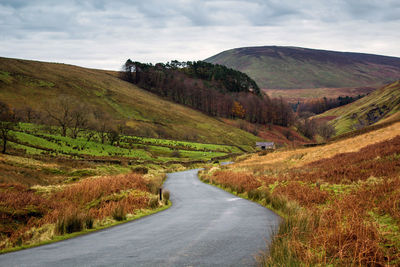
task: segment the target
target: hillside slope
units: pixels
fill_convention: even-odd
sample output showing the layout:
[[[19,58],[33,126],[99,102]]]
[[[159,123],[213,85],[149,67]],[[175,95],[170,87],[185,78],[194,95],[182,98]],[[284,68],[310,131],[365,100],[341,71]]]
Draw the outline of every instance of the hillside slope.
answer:
[[[400,81],[398,81],[381,88],[375,91],[367,96],[347,105],[326,111],[326,112],[315,117],[319,119],[331,120],[331,124],[335,127],[338,135],[354,130],[362,128],[375,123],[392,120],[399,118],[400,104]]]
[[[338,88],[343,87],[380,86],[399,79],[400,75],[400,58],[367,54],[329,51],[292,47],[265,46],[263,47],[247,47],[228,50],[211,57],[204,61],[223,65],[241,71],[247,74],[256,81],[260,88],[279,89],[292,89],[333,87]]]
[[[109,114],[114,119],[125,119],[127,126],[131,127],[135,135],[197,141],[201,142],[214,143],[234,144],[239,145],[244,144],[253,146],[255,141],[259,139],[249,133],[226,124],[214,118],[209,117],[199,112],[163,99],[118,78],[118,72],[90,69],[64,64],[50,63],[4,58],[0,58],[0,100],[8,103],[14,107],[19,108],[28,106],[38,110],[43,110],[44,105],[54,105],[54,100],[61,94],[69,95],[93,109],[99,109]]]

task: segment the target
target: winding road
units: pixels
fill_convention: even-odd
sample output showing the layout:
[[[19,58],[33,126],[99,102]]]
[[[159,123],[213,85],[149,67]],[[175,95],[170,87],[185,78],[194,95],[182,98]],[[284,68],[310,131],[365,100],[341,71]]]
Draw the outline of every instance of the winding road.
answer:
[[[276,229],[279,222],[279,217],[271,211],[255,203],[237,197],[213,186],[205,184],[198,180],[197,169],[169,174],[164,186],[171,192],[172,207],[162,212],[114,227],[64,241],[16,252],[0,255],[0,266],[250,266],[255,265],[254,255],[265,248],[266,244],[270,239],[272,230]]]

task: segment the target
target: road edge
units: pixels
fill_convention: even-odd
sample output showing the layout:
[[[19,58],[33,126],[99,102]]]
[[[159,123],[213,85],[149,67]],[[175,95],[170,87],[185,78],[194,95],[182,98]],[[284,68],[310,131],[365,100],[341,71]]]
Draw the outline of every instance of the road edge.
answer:
[[[5,249],[0,251],[0,255],[11,253],[40,246],[48,245],[56,242],[60,242],[71,239],[97,232],[115,227],[119,225],[135,221],[145,217],[147,217],[160,212],[166,210],[172,206],[172,203],[169,199],[168,204],[153,210],[144,210],[137,214],[123,221],[117,221],[110,224],[105,225],[97,227],[93,229],[86,229],[82,231],[69,234],[55,236],[50,240],[43,241],[38,243]]]

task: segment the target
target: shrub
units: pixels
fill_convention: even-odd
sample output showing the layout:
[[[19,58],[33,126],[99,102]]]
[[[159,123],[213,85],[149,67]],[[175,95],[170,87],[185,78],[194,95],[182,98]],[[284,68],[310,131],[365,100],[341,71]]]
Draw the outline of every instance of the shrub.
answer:
[[[87,229],[92,229],[94,224],[94,218],[92,216],[88,215],[87,214],[84,218],[85,226]]]
[[[158,178],[154,178],[146,181],[146,186],[149,192],[153,194],[158,194],[159,188],[160,188],[162,184],[162,180],[161,178],[157,179]]]
[[[260,190],[256,189],[249,191],[248,194],[248,198],[254,200],[258,200],[262,199],[262,192]]]
[[[62,235],[66,233],[70,233],[82,231],[84,227],[84,223],[83,216],[82,216],[77,213],[73,213],[63,217],[59,220],[57,221],[56,226],[56,233]]]
[[[122,205],[117,206],[113,211],[112,214],[113,219],[115,219],[117,221],[121,221],[126,220],[126,216],[125,211]]]
[[[163,201],[164,199],[165,204],[168,204],[168,202],[170,198],[170,192],[168,190],[164,190],[162,195],[163,197]]]
[[[270,198],[270,203],[273,209],[279,210],[283,210],[286,206],[286,202],[282,197],[275,195]]]
[[[132,168],[132,172],[140,174],[147,174],[148,172],[148,168],[143,166],[140,166]]]
[[[153,209],[157,208],[159,204],[158,198],[156,195],[155,197],[151,197],[148,202],[148,206]]]

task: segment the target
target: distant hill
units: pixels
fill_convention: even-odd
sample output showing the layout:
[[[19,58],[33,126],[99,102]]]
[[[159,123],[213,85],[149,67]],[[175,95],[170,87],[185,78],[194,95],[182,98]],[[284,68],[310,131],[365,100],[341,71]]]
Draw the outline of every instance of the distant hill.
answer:
[[[293,47],[265,46],[261,47],[252,47],[238,48],[225,51],[209,58],[204,61],[223,65],[241,71],[247,74],[256,81],[260,88],[269,89],[339,88],[346,87],[360,87],[365,86],[372,87],[381,86],[388,83],[396,81],[400,78],[400,58],[368,54],[358,53],[340,52]]]
[[[254,146],[255,141],[261,139],[249,133],[227,124],[221,121],[189,108],[166,100],[120,79],[118,72],[89,69],[70,65],[5,58],[0,58],[0,100],[7,103],[16,108],[30,107],[36,110],[43,111],[45,105],[55,105],[56,98],[61,94],[67,95],[84,104],[86,108],[100,110],[110,115],[113,120],[125,120],[127,125],[135,135],[212,143],[218,143]]]
[[[399,81],[392,83],[377,90],[367,96],[347,105],[330,110],[315,117],[316,118],[322,120],[329,120],[332,125],[336,128],[338,135],[365,127],[377,123],[392,121],[400,119],[400,79]]]

